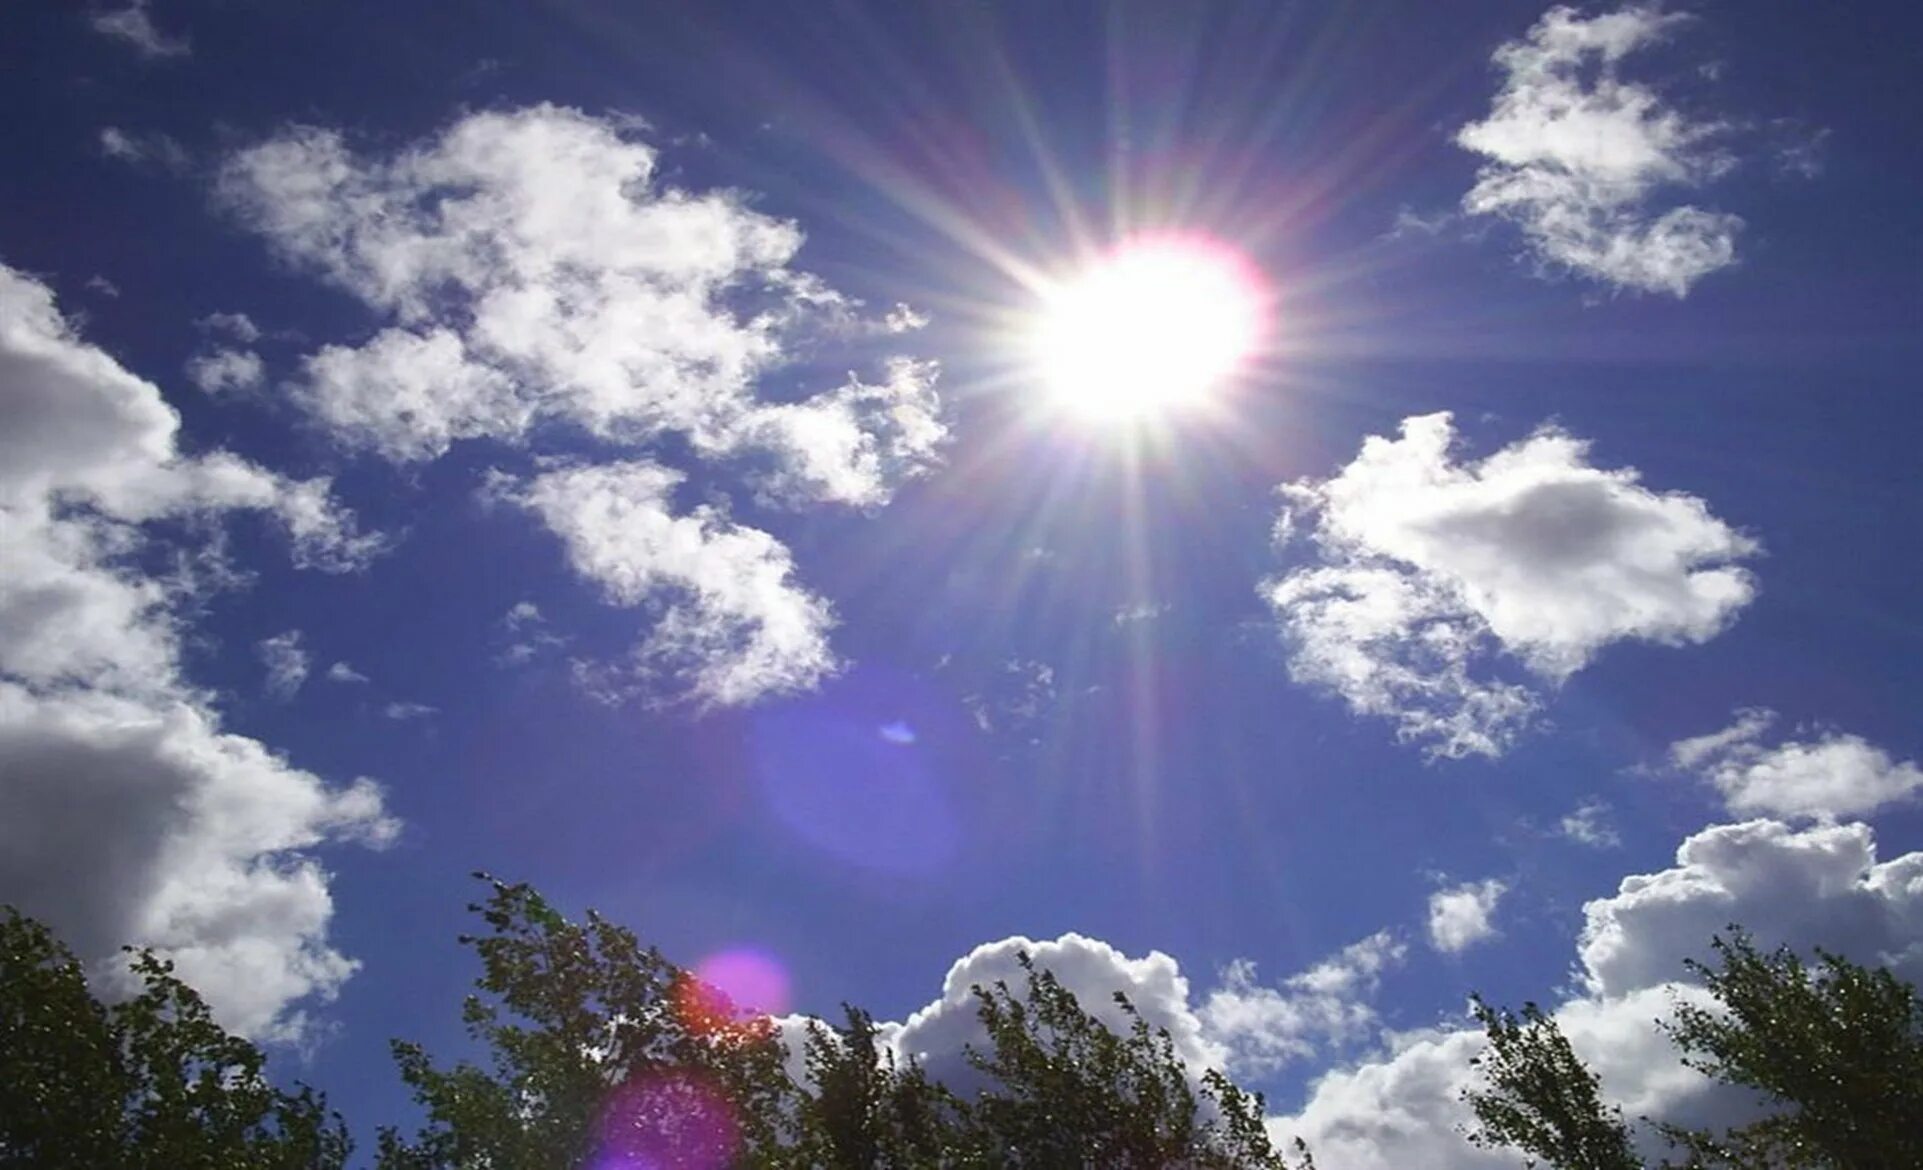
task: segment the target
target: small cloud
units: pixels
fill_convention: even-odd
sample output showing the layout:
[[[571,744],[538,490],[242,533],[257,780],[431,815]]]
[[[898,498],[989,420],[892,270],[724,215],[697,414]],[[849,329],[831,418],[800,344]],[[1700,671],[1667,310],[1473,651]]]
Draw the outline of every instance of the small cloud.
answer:
[[[1736,721],[1726,729],[1673,743],[1669,754],[1674,767],[1702,775],[1721,793],[1730,812],[1739,816],[1811,817],[1823,820],[1865,816],[1889,804],[1913,801],[1923,792],[1923,770],[1914,761],[1900,761],[1861,737],[1824,729],[1810,734],[1810,738],[1764,744],[1765,736],[1778,719],[1774,711],[1750,709],[1737,712]]]
[[[326,678],[332,682],[346,684],[365,684],[370,681],[367,675],[360,672],[344,661],[337,661],[329,667],[326,673]]]
[[[899,302],[883,317],[883,326],[886,333],[898,334],[924,329],[930,322],[930,316],[917,311],[905,303]]]
[[[192,159],[185,147],[170,135],[158,132],[133,132],[114,126],[106,126],[99,132],[98,140],[101,151],[106,157],[138,166],[154,165],[176,173],[191,169]]]
[[[1598,466],[1586,441],[1550,425],[1478,461],[1460,459],[1453,418],[1440,413],[1405,419],[1397,437],[1369,437],[1354,460],[1331,478],[1282,485],[1283,515],[1276,526],[1312,548],[1315,562],[1264,583],[1296,681],[1338,694],[1358,714],[1389,718],[1403,740],[1421,742],[1433,756],[1500,755],[1535,721],[1546,694],[1614,642],[1632,640],[1679,646],[1707,641],[1727,627],[1756,594],[1754,576],[1739,563],[1758,554],[1758,543],[1716,517],[1699,497],[1645,486],[1636,468]]]
[[[1472,946],[1496,937],[1499,933],[1493,922],[1494,913],[1500,900],[1509,887],[1497,878],[1478,882],[1469,882],[1439,890],[1430,896],[1428,907],[1428,933],[1432,946],[1443,953],[1457,954]]]
[[[190,381],[203,392],[212,395],[246,392],[257,388],[266,380],[263,360],[255,352],[222,347],[194,355],[186,362],[185,371]]]
[[[906,722],[898,720],[881,726],[878,730],[878,735],[888,742],[900,745],[912,745],[918,740],[914,731]]]
[[[242,344],[252,344],[262,337],[263,333],[247,314],[240,312],[213,312],[195,321],[197,328],[209,334],[225,336]]]
[[[1423,212],[1405,206],[1399,210],[1385,238],[1391,240],[1416,239],[1432,239],[1442,234],[1457,223],[1460,217],[1452,211],[1437,211]]]
[[[1724,120],[1692,118],[1653,87],[1623,78],[1620,66],[1628,56],[1662,43],[1691,18],[1653,4],[1636,4],[1589,17],[1563,5],[1549,10],[1524,38],[1501,45],[1492,59],[1505,78],[1486,118],[1461,127],[1455,143],[1485,160],[1461,206],[1468,216],[1495,216],[1517,225],[1533,257],[1546,267],[1573,272],[1621,290],[1685,296],[1696,280],[1736,263],[1736,240],[1744,221],[1734,215],[1685,204],[1665,205],[1662,192],[1699,186],[1726,174],[1737,162],[1725,144],[1734,127]]]
[[[257,653],[267,671],[266,687],[269,694],[282,702],[291,699],[304,683],[310,671],[310,659],[302,644],[302,633],[298,630],[290,630],[284,633],[261,641],[256,646]]]
[[[124,7],[95,12],[89,19],[90,25],[97,33],[131,47],[139,56],[151,60],[185,57],[191,53],[191,43],[188,36],[164,34],[154,23],[149,13],[147,0],[131,0]]]
[[[496,656],[497,663],[504,666],[518,666],[527,664],[547,652],[557,650],[567,644],[567,639],[552,632],[542,611],[532,601],[522,601],[511,607],[498,623],[499,636],[506,645]]]
[[[84,287],[105,297],[117,299],[121,294],[120,288],[104,276],[96,274],[88,278]]]
[[[426,718],[438,714],[439,709],[430,705],[413,702],[396,701],[388,703],[383,709],[383,713],[386,718],[397,721],[412,721]]]
[[[1119,627],[1134,625],[1154,621],[1169,613],[1172,607],[1169,602],[1137,602],[1118,606],[1111,614],[1112,624]]]
[[[1608,805],[1599,800],[1592,799],[1583,803],[1560,820],[1557,831],[1560,836],[1592,848],[1602,849],[1615,848],[1621,846],[1621,839],[1614,825]]]

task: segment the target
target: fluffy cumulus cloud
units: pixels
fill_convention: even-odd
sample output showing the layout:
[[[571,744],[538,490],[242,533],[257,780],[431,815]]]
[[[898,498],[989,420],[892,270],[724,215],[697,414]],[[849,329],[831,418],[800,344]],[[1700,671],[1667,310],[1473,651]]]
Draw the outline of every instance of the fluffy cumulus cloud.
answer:
[[[41,282],[0,266],[0,559],[8,568],[0,577],[0,896],[51,922],[109,979],[116,947],[123,942],[149,943],[175,959],[231,1025],[258,1035],[295,1036],[301,1027],[300,1001],[331,995],[354,966],[326,942],[331,905],[325,875],[306,850],[329,841],[382,842],[394,832],[371,783],[334,786],[287,763],[253,740],[227,733],[180,669],[181,610],[197,588],[231,577],[221,558],[220,519],[239,510],[277,519],[299,563],[332,571],[358,567],[381,548],[333,503],[326,480],[291,481],[223,452],[186,456],[178,446],[179,419],[154,387],[78,336]]]
[[[1696,496],[1650,490],[1633,468],[1593,467],[1585,441],[1548,426],[1478,462],[1458,462],[1450,414],[1406,418],[1397,437],[1370,437],[1353,462],[1329,479],[1286,484],[1278,538],[1307,534],[1315,562],[1265,582],[1262,588],[1279,621],[1295,679],[1334,692],[1359,713],[1391,718],[1402,736],[1444,756],[1500,755],[1539,710],[1542,686],[1560,683],[1611,642],[1630,639],[1679,644],[1704,641],[1718,633],[1755,594],[1753,578],[1738,562],[1758,551],[1755,542],[1720,520]],[[1499,657],[1512,669],[1508,678],[1491,670]]]
[[[597,685],[617,690],[633,682],[658,693],[679,684],[698,705],[725,705],[810,686],[836,667],[826,636],[834,621],[829,604],[797,584],[789,550],[765,532],[733,522],[710,504],[679,513],[672,498],[684,475],[652,462],[634,461],[551,470],[526,481],[497,481],[493,494],[533,511],[560,537],[573,570],[596,585],[611,605],[654,607],[655,622],[624,668],[595,670]]]
[[[935,1078],[963,1090],[978,1082],[965,1057],[967,1047],[984,1048],[988,1041],[977,1014],[978,1003],[972,989],[1003,982],[1016,991],[1026,986],[1018,956],[1027,953],[1037,966],[1051,971],[1090,1013],[1117,1030],[1125,1030],[1129,1021],[1112,997],[1121,991],[1152,1028],[1167,1029],[1177,1055],[1194,1068],[1220,1067],[1226,1054],[1219,1041],[1210,1036],[1190,1000],[1190,985],[1174,958],[1155,950],[1136,960],[1103,941],[1072,933],[1048,942],[1018,936],[979,946],[953,964],[943,980],[941,998],[910,1015],[894,1038],[899,1056],[917,1061]]]
[[[1868,815],[1887,804],[1913,800],[1923,791],[1923,770],[1914,761],[1900,761],[1859,736],[1824,730],[1812,738],[1765,742],[1777,716],[1767,710],[1746,710],[1727,729],[1674,743],[1669,754],[1675,767],[1703,775],[1721,793],[1730,811],[1735,814],[1830,818]]]
[[[1879,862],[1872,832],[1863,825],[1818,825],[1800,829],[1770,819],[1709,827],[1683,842],[1670,869],[1624,878],[1617,893],[1588,903],[1578,949],[1578,989],[1554,1013],[1579,1054],[1601,1075],[1603,1092],[1631,1117],[1646,1115],[1693,1125],[1739,1123],[1755,1105],[1746,1095],[1727,1092],[1681,1065],[1654,1021],[1668,1015],[1676,996],[1701,1001],[1704,993],[1688,980],[1684,959],[1704,956],[1709,938],[1733,921],[1747,927],[1762,946],[1826,947],[1862,962],[1887,964],[1910,981],[1923,975],[1923,852]],[[1324,1165],[1373,1170],[1419,1165],[1444,1170],[1513,1166],[1514,1159],[1476,1150],[1460,1134],[1471,1119],[1459,1098],[1482,1040],[1475,1029],[1437,1028],[1388,1037],[1384,1052],[1318,1079],[1297,1114],[1271,1119],[1274,1133],[1307,1139]]]
[[[567,544],[575,566],[608,587],[610,601],[631,606],[664,589],[677,595],[642,649],[643,674],[658,678],[671,661],[697,663],[695,679],[672,681],[711,702],[740,702],[809,683],[827,669],[826,607],[791,584],[787,550],[766,533],[729,524],[712,511],[674,512],[657,439],[678,434],[682,451],[738,472],[762,504],[876,506],[933,465],[946,438],[933,363],[897,356],[880,362],[880,372],[807,394],[763,392],[799,339],[840,333],[859,307],[793,264],[803,236],[796,224],[757,211],[738,192],[677,190],[660,180],[658,153],[624,123],[547,105],[467,116],[434,137],[384,157],[358,153],[335,131],[298,126],[228,158],[218,182],[222,202],[290,262],[350,293],[376,314],[383,326],[363,343],[325,345],[305,358],[292,390],[307,412],[342,442],[403,462],[433,459],[463,440],[529,444],[558,429],[624,447],[622,458],[598,472],[585,468],[537,479],[527,498]],[[614,500],[658,566],[631,549],[613,558],[597,551]],[[568,516],[576,502],[598,514]]]
[[[1478,882],[1467,882],[1438,890],[1429,897],[1427,928],[1431,945],[1439,951],[1450,954],[1459,953],[1474,945],[1497,937],[1499,933],[1494,923],[1495,910],[1509,887],[1499,879],[1490,879]]]
[[[1734,161],[1723,145],[1730,128],[1720,120],[1691,117],[1653,87],[1623,78],[1624,60],[1667,39],[1688,17],[1651,3],[1587,17],[1567,6],[1550,9],[1523,39],[1505,44],[1493,55],[1504,81],[1486,118],[1462,127],[1455,141],[1486,160],[1462,205],[1471,214],[1501,216],[1517,225],[1540,261],[1624,289],[1685,295],[1697,280],[1734,263],[1741,220],[1734,215],[1663,200],[1664,192],[1698,186],[1728,171]]]
[[[1113,998],[1120,991],[1151,1027],[1167,1030],[1177,1055],[1199,1076],[1204,1069],[1227,1067],[1238,1075],[1265,1076],[1294,1061],[1364,1038],[1373,1031],[1377,1019],[1370,1005],[1383,971],[1401,963],[1407,947],[1387,931],[1360,941],[1272,987],[1260,984],[1253,964],[1239,959],[1224,970],[1220,984],[1197,1002],[1176,959],[1157,951],[1134,959],[1106,942],[1073,933],[1042,941],[1016,936],[979,946],[950,966],[938,998],[900,1022],[881,1023],[879,1032],[898,1060],[916,1062],[938,1080],[964,1093],[982,1083],[967,1059],[967,1049],[987,1046],[973,989],[1003,983],[1019,995],[1027,985],[1020,955],[1054,974],[1090,1013],[1114,1028],[1125,1029],[1130,1022]],[[780,1022],[792,1059],[805,1032],[805,1018],[789,1017]]]
[[[1223,1053],[1229,1071],[1238,1076],[1265,1077],[1287,1065],[1372,1037],[1380,1023],[1372,1002],[1383,971],[1402,963],[1408,948],[1392,932],[1381,931],[1272,987],[1259,983],[1253,962],[1238,959],[1224,970],[1220,985],[1211,991],[1198,1009],[1205,1033]]]

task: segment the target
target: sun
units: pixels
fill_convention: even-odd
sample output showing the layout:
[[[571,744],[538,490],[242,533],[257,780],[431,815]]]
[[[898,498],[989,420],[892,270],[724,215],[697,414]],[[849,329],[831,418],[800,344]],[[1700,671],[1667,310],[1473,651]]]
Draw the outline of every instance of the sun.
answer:
[[[1229,385],[1256,351],[1265,330],[1268,301],[1261,278],[1249,261],[1232,249],[1210,239],[1187,236],[1154,236],[1125,241],[1069,278],[1044,289],[1029,335],[1031,365],[1052,407],[1086,422],[1111,425],[1139,424],[1206,405]]]

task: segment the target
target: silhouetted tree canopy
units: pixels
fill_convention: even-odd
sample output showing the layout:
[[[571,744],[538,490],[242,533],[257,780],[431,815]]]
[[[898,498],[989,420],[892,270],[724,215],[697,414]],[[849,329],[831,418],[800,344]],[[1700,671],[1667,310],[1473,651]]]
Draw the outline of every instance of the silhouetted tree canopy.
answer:
[[[419,1045],[396,1040],[393,1054],[423,1116],[413,1133],[381,1129],[374,1160],[381,1170],[1313,1170],[1307,1149],[1280,1154],[1266,1135],[1264,1100],[1215,1071],[1199,1072],[1119,993],[1120,1029],[1099,1020],[1049,971],[1022,955],[1020,980],[973,989],[985,1041],[966,1054],[981,1087],[960,1093],[899,1056],[869,1014],[844,1006],[841,1023],[791,1028],[792,1058],[774,1021],[737,1010],[726,998],[598,914],[570,922],[528,886],[491,881],[489,897],[472,908],[486,929],[466,938],[482,969],[461,1013],[481,1058],[442,1067]],[[255,1045],[224,1032],[199,996],[150,952],[129,952],[139,993],[105,1004],[90,991],[80,962],[43,926],[8,909],[0,920],[0,1169],[341,1170],[351,1153],[346,1128],[311,1088],[276,1088]],[[1734,928],[1711,941],[1715,962],[1690,964],[1716,1004],[1679,1003],[1666,1029],[1685,1061],[1716,1080],[1755,1091],[1768,1108],[1760,1121],[1719,1133],[1652,1122],[1686,1167],[1791,1170],[1884,1170],[1923,1164],[1923,1002],[1895,975],[1819,951],[1812,966],[1786,948],[1765,954]],[[1475,999],[1474,1013],[1489,1038],[1467,1099],[1479,1123],[1468,1140],[1562,1170],[1640,1170],[1636,1133],[1547,1013],[1531,1003],[1514,1013]]]
[[[1711,941],[1716,961],[1688,963],[1718,1006],[1678,1003],[1666,1030],[1687,1063],[1715,1080],[1756,1091],[1769,1110],[1761,1120],[1720,1133],[1656,1123],[1687,1166],[1795,1170],[1879,1170],[1923,1166],[1923,1005],[1914,989],[1884,969],[1871,969],[1819,949],[1813,968],[1787,947],[1763,954],[1739,927]],[[1470,1139],[1488,1147],[1512,1147],[1557,1170],[1623,1170],[1642,1167],[1621,1111],[1604,1106],[1595,1075],[1578,1060],[1554,1020],[1530,1003],[1519,1016],[1475,1002],[1490,1043],[1480,1061],[1487,1085],[1465,1094],[1481,1125]]]
[[[261,1051],[220,1028],[199,995],[174,976],[171,965],[144,951],[131,951],[131,967],[143,990],[129,999],[105,1006],[89,992],[81,963],[42,925],[8,907],[0,908],[0,1167],[43,1170],[329,1170],[343,1166],[351,1149],[344,1126],[309,1088],[285,1093],[265,1079]]]

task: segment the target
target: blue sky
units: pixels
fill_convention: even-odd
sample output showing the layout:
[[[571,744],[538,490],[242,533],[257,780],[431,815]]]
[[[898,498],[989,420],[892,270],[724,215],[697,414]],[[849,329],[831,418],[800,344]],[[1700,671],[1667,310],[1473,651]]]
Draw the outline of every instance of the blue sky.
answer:
[[[752,950],[785,976],[782,1012],[865,1004],[937,1070],[968,1037],[957,994],[1027,945],[1095,998],[1127,985],[1187,1048],[1268,1091],[1277,1133],[1307,1135],[1329,1166],[1500,1165],[1455,1139],[1467,993],[1551,1002],[1630,1111],[1698,1117],[1727,1104],[1661,1061],[1646,1023],[1724,922],[1923,972],[1922,462],[1915,457],[1923,233],[1912,10],[1751,3],[1548,10],[1526,3],[1293,5],[315,5],[154,1],[125,5],[12,4],[0,16],[0,412],[0,894],[61,927],[111,986],[113,945],[141,941],[173,954],[229,1020],[368,1126],[406,1115],[385,1042],[398,1034],[456,1051],[467,872],[481,867],[622,920],[686,964]],[[1131,359],[1208,331],[1237,305],[1134,287],[1150,307],[1099,344],[1109,381],[1064,392],[1033,357],[1052,305],[1130,250],[1165,241],[1252,278],[1261,343],[1196,403],[1117,421]]]

